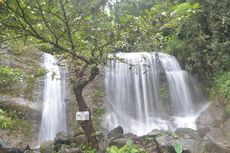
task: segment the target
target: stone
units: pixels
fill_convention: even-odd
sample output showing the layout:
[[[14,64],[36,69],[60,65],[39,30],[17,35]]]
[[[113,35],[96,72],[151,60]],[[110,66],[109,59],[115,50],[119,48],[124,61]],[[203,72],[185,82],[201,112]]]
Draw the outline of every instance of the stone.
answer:
[[[222,144],[229,147],[230,149],[230,130],[229,132],[230,126],[230,119],[228,119],[225,123],[221,125],[217,128],[211,128],[210,131],[207,132],[207,137],[212,141],[218,144]]]
[[[75,136],[72,141],[74,142],[72,143],[75,143],[77,145],[83,145],[81,144],[85,145],[83,144],[88,144],[88,139],[86,135],[82,134],[81,135]]]
[[[108,133],[108,137],[113,137],[117,138],[121,137],[124,133],[124,131],[122,127],[120,126],[117,127]]]
[[[111,142],[111,139],[106,138],[103,140],[99,141],[98,146],[98,153],[104,153],[105,152],[107,147],[108,147]]]
[[[199,133],[195,130],[187,128],[178,128],[177,130],[176,128],[175,134],[179,136],[184,138],[189,139],[201,140],[202,139]]]
[[[162,132],[162,131],[155,129],[153,130],[149,133],[146,135],[153,136],[157,136],[161,134]]]
[[[211,141],[207,141],[204,145],[204,149],[203,153],[230,153],[230,148],[228,148],[225,146],[224,145],[215,143]]]
[[[117,148],[120,148],[126,144],[127,144],[127,142],[131,139],[127,138],[120,138],[112,140],[111,141],[109,145],[109,146],[113,146],[112,145],[119,147]]]
[[[21,153],[19,149],[17,148],[3,148],[3,153]]]
[[[54,140],[54,144],[70,144],[71,142],[70,138],[69,137],[66,133],[62,132],[61,132],[57,134]]]
[[[225,122],[226,118],[225,107],[221,105],[215,105],[215,103],[211,103],[206,110],[203,111],[197,119],[196,122],[198,130],[202,128],[213,128],[217,127]]]
[[[174,153],[175,151],[174,147],[173,146],[177,144],[181,145],[183,149],[183,153],[195,153],[199,152],[200,148],[200,139],[197,140],[192,137],[186,138],[182,137],[178,135],[177,135],[176,139],[172,134],[168,133],[162,133],[161,136],[157,137],[156,140],[157,143],[161,152],[165,152]]]
[[[63,153],[83,153],[80,148],[68,148],[70,149],[65,149]]]

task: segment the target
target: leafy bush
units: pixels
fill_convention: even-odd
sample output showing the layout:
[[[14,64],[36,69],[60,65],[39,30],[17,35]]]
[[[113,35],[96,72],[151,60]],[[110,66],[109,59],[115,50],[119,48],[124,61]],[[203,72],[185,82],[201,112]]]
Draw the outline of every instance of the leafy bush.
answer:
[[[227,112],[230,113],[230,72],[225,72],[220,74],[219,74],[215,76],[213,82],[213,86],[211,90],[211,97],[221,96],[222,97],[227,99],[228,103],[226,109]]]
[[[17,69],[13,69],[7,66],[1,65],[0,66],[0,87],[3,88],[8,87],[13,84],[17,83],[21,80],[19,79],[22,79],[22,75],[21,71]]]
[[[174,144],[173,147],[176,152],[177,153],[182,153],[183,149],[182,145],[180,144]]]
[[[136,145],[131,142],[133,141],[128,141],[127,144],[120,148],[119,148],[116,146],[112,146],[106,149],[106,153],[148,153],[142,148],[137,148],[137,147]]]
[[[5,112],[1,109],[0,110],[0,128],[8,128],[11,124],[11,119],[7,117]]]
[[[230,72],[224,72],[226,73],[219,74],[214,77],[214,81],[213,86],[211,92],[211,96],[215,96],[220,95],[225,98],[229,101],[230,101]]]

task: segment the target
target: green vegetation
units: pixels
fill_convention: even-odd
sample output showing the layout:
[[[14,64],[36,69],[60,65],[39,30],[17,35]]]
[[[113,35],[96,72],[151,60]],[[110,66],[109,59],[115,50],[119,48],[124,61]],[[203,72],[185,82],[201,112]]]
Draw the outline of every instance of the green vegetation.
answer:
[[[7,116],[5,112],[1,109],[0,110],[0,128],[9,128],[11,125],[11,119],[8,117]]]
[[[138,148],[134,143],[133,145],[132,141],[128,141],[127,144],[120,148],[119,148],[116,146],[112,146],[106,149],[106,153],[148,153],[142,148]]]
[[[220,98],[220,100],[226,99],[228,101],[226,109],[226,112],[230,114],[230,72],[223,72],[225,73],[221,73],[214,76],[213,83],[211,91],[211,95],[213,99],[216,97]]]
[[[2,65],[0,65],[0,91],[3,90],[5,91],[6,90],[10,88],[10,86],[12,86],[14,84],[20,83],[19,82],[22,78],[22,72],[18,69],[14,69],[10,67]]]
[[[177,153],[182,153],[183,149],[182,145],[180,144],[174,144],[173,146],[176,152]]]
[[[226,73],[222,73],[215,76],[213,82],[213,87],[211,92],[212,96],[216,96],[219,95],[223,97],[224,98],[225,98],[230,101],[230,72],[224,72]]]

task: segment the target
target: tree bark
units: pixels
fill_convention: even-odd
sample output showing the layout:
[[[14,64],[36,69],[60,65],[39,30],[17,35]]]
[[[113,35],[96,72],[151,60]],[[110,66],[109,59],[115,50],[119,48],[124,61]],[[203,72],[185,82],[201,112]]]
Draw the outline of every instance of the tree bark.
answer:
[[[89,120],[81,121],[79,121],[79,123],[84,131],[88,139],[89,144],[93,146],[97,147],[98,142],[95,134],[95,130],[93,126],[91,118],[91,114],[90,110],[85,101],[83,95],[83,90],[86,85],[90,82],[98,75],[99,71],[100,70],[96,67],[92,67],[94,68],[91,68],[90,74],[88,78],[89,79],[83,80],[83,76],[81,76],[72,82],[73,84],[73,89],[77,103],[79,112],[80,111],[89,111]]]
[[[92,124],[91,115],[90,110],[85,101],[83,97],[83,91],[84,87],[82,86],[78,86],[80,85],[74,87],[74,92],[78,106],[78,110],[81,111],[89,111],[89,120],[83,121],[78,122],[81,124],[82,128],[86,134],[87,135],[91,135],[95,133],[95,130]]]

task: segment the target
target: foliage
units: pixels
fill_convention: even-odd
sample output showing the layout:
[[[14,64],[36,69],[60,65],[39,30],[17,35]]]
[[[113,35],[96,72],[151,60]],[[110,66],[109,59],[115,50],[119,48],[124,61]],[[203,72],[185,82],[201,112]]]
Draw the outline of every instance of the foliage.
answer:
[[[96,149],[89,146],[83,145],[80,146],[80,147],[84,152],[85,153],[96,153]],[[76,145],[75,147],[77,147]]]
[[[212,87],[211,92],[210,92],[212,97],[218,97],[220,96],[226,99],[227,99],[228,103],[227,102],[226,112],[229,113],[230,113],[230,72],[223,72],[225,73],[221,73],[216,75],[215,76],[213,80],[213,84]]]
[[[155,137],[151,136],[147,136],[149,135],[146,136],[143,138],[145,142],[151,142],[155,140]]]
[[[0,128],[6,128],[10,127],[11,123],[11,119],[8,117],[7,117],[5,112],[1,109],[0,110]]]
[[[215,76],[213,82],[213,87],[211,93],[212,93],[212,97],[213,96],[219,95],[218,94],[227,99],[230,101],[230,72],[226,72]]]
[[[6,89],[10,86],[16,83],[20,83],[19,82],[22,78],[22,72],[18,69],[14,69],[7,66],[1,65],[0,66],[0,88],[5,90]]]
[[[173,146],[176,152],[177,153],[182,153],[183,149],[182,145],[180,144],[174,144]]]
[[[138,147],[131,142],[133,141],[128,141],[127,144],[120,148],[119,148],[116,146],[112,146],[106,149],[106,153],[146,153],[146,151],[142,148],[136,148]]]
[[[85,86],[90,82],[99,74],[99,70],[98,66],[106,63],[110,51],[111,53],[112,46],[119,42],[121,36],[121,32],[118,26],[106,12],[104,8],[107,0],[81,0],[75,1],[51,0],[33,0],[35,1],[27,0],[3,0],[3,5],[1,5],[0,15],[1,33],[0,41],[5,42],[10,40],[21,39],[26,43],[28,41],[32,42],[45,51],[54,54],[63,54],[61,60],[65,59],[68,63],[69,67],[69,72],[73,86],[74,94],[80,110],[88,110],[89,108],[85,102],[82,93]],[[91,123],[82,126],[86,133],[93,133],[94,131]]]

